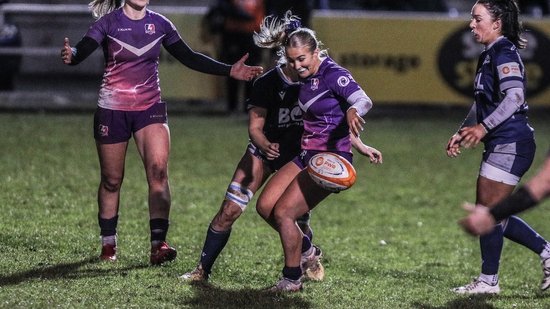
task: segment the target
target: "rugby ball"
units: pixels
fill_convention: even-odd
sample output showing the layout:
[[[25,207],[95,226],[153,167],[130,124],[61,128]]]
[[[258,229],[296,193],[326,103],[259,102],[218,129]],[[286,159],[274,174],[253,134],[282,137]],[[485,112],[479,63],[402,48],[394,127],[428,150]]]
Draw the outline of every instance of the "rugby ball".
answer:
[[[337,192],[348,189],[353,185],[356,179],[356,173],[354,168],[350,162],[343,157],[337,154],[328,152],[322,152],[311,157],[307,169],[308,173],[314,182],[326,190],[333,192]]]

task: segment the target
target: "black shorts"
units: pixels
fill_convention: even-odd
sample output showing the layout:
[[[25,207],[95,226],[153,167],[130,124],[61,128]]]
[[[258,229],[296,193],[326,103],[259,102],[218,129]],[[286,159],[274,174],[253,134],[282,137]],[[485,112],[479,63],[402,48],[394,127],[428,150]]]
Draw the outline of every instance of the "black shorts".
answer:
[[[290,149],[281,144],[280,152],[280,156],[273,160],[268,160],[264,153],[257,147],[253,143],[249,143],[247,148],[250,153],[254,156],[260,159],[274,172],[278,170],[287,163],[291,161],[299,152],[300,150]]]

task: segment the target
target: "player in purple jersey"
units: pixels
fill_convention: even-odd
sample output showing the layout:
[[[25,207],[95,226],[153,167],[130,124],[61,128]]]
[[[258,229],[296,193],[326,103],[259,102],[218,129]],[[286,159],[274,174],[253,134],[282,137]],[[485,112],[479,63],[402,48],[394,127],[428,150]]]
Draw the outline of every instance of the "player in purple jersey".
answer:
[[[358,138],[364,123],[363,117],[372,106],[371,100],[356,82],[348,71],[335,63],[320,46],[320,43],[311,29],[300,27],[299,21],[289,10],[283,19],[275,19],[265,24],[259,35],[259,41],[266,47],[280,46],[290,67],[296,72],[302,83],[299,95],[299,103],[304,113],[304,130],[301,143],[302,152],[290,162],[285,165],[269,180],[257,201],[257,211],[279,233],[283,248],[285,265],[282,271],[282,277],[270,290],[276,292],[289,292],[302,290],[301,252],[311,245],[296,224],[297,218],[314,208],[331,193],[314,183],[306,171],[308,161],[316,153],[328,151],[337,153],[352,162],[351,146]]]
[[[525,100],[526,83],[524,66],[517,49],[525,48],[527,42],[522,36],[518,5],[514,0],[478,0],[472,8],[470,26],[475,40],[485,46],[485,50],[481,53],[477,66],[474,89],[474,103],[469,114],[458,131],[449,140],[447,146],[447,156],[452,157],[459,156],[461,147],[472,148],[481,141],[485,146],[477,183],[476,203],[491,208],[498,202],[510,195],[532,163],[535,152],[535,143],[532,130],[527,121],[527,104]],[[481,273],[472,283],[453,289],[454,292],[463,294],[500,293],[498,272],[504,237],[523,245],[539,255],[543,264],[544,279],[541,288],[547,289],[550,272],[544,261],[550,259],[550,244],[518,217],[512,216],[504,219],[498,223],[493,231],[480,237],[480,242],[482,262]]]
[[[250,142],[238,165],[226,192],[224,200],[218,212],[212,220],[206,234],[206,239],[200,257],[199,263],[195,269],[179,277],[186,281],[205,281],[209,279],[212,267],[217,257],[221,252],[229,239],[233,224],[245,210],[254,195],[270,176],[300,153],[300,140],[303,130],[302,112],[298,103],[298,96],[300,83],[296,82],[297,78],[296,74],[289,66],[284,63],[285,58],[281,57],[278,65],[256,80],[247,103],[249,112],[249,130]],[[324,276],[324,268],[320,262],[321,252],[318,247],[305,248],[302,253],[303,269],[304,276],[311,280],[322,280]],[[382,154],[373,148],[360,143],[353,146],[362,154],[368,156],[373,160],[382,160]],[[309,224],[309,212],[296,220],[305,237],[311,241],[313,234]]]
[[[192,69],[209,74],[226,75],[242,80],[250,80],[262,73],[262,68],[244,65],[247,55],[233,65],[221,63],[191,50],[181,38],[173,24],[163,16],[147,9],[148,0],[95,0],[89,3],[94,15],[98,19],[75,47],[71,47],[66,37],[60,56],[65,64],[76,65],[88,57],[100,45],[105,55],[105,69],[94,120],[94,134],[99,158],[101,178],[98,191],[99,212],[98,217],[102,242],[101,260],[115,261],[117,257],[117,231],[120,191],[124,175],[124,164],[129,139],[133,136],[144,165],[149,189],[148,199],[149,207],[151,242],[150,263],[156,265],[176,259],[177,252],[165,242],[168,229],[171,198],[168,177],[168,163],[170,140],[167,122],[166,105],[161,99],[158,72],[159,55],[161,46],[182,63]]]

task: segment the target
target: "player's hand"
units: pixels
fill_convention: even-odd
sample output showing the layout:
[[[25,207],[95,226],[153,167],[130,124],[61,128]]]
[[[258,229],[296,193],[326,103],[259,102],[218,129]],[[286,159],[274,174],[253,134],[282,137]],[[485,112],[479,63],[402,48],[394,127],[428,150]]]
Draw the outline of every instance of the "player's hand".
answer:
[[[451,157],[452,158],[456,157],[461,153],[460,150],[460,146],[461,136],[457,133],[452,136],[449,140],[447,144],[446,149],[447,156]]]
[[[377,164],[382,164],[383,162],[383,157],[381,152],[375,148],[363,144],[363,146],[361,147],[356,148],[357,151],[363,155],[369,158],[370,162],[370,163]]]
[[[271,143],[264,149],[262,149],[265,155],[268,160],[273,160],[279,157],[280,156],[279,147],[279,143]]]
[[[61,50],[61,58],[64,64],[70,64],[72,60],[72,50],[68,38],[65,38],[63,47]]]
[[[249,66],[244,63],[248,59],[249,55],[247,52],[241,59],[231,66],[230,77],[239,80],[248,81],[252,80],[263,73],[263,68],[260,66]]]
[[[479,144],[481,140],[487,133],[485,129],[482,124],[478,124],[470,127],[465,127],[459,130],[459,133],[461,137],[460,145],[467,148],[474,148]]]
[[[356,109],[352,107],[348,109],[346,115],[348,124],[350,131],[350,133],[357,137],[359,137],[361,133],[364,129],[363,125],[365,124],[365,120],[360,116]]]
[[[463,208],[469,213],[466,217],[462,219],[458,222],[462,227],[465,231],[474,236],[483,235],[488,233],[492,231],[496,223],[493,217],[490,213],[488,208],[484,206],[480,205],[476,205],[468,203],[463,203]]]

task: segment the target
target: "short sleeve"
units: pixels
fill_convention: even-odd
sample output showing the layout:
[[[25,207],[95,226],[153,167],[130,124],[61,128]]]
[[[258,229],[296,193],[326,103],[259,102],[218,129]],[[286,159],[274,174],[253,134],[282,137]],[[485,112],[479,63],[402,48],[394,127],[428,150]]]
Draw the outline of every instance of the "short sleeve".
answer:
[[[350,73],[350,72],[342,68],[334,69],[327,73],[326,77],[326,81],[329,87],[335,95],[339,96],[347,101],[349,97],[358,91],[362,90],[358,83],[354,79]]]
[[[514,50],[510,50],[509,48],[504,48],[497,58],[495,62],[499,83],[500,92],[504,92],[508,89],[513,88],[524,88],[524,69],[518,53]]]

